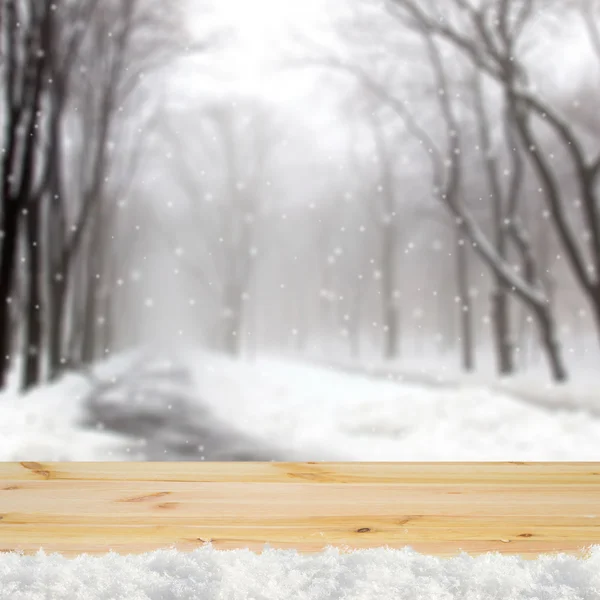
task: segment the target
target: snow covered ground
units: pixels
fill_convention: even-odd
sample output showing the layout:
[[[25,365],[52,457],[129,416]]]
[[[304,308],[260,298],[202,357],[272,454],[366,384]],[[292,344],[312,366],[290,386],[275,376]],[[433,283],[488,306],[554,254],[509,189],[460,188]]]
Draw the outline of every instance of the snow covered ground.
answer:
[[[417,382],[410,376],[403,381],[387,381],[379,371],[374,377],[318,366],[265,358],[245,363],[200,351],[185,351],[164,359],[142,353],[117,358],[95,368],[93,373],[65,376],[61,381],[22,396],[6,391],[1,398],[4,419],[0,420],[0,460],[358,460],[362,461],[421,460],[600,460],[600,417],[588,409],[599,406],[600,386],[588,385],[585,410],[572,398],[582,398],[574,387],[554,388],[554,405],[542,406],[538,400],[547,390],[539,383],[528,388],[535,397],[518,398],[526,388],[501,390],[500,385],[464,378]]]
[[[600,460],[600,419],[583,410],[545,408],[517,398],[482,383],[461,381],[441,386],[389,381],[312,365],[301,365],[274,359],[265,359],[245,364],[233,364],[229,359],[199,353],[188,361],[195,380],[195,387],[213,411],[238,429],[280,446],[289,447],[304,460],[414,461],[490,460]]]
[[[580,560],[564,555],[542,557],[534,561],[489,554],[474,558],[465,554],[445,560],[419,554],[411,550],[372,549],[343,554],[332,548],[315,555],[300,555],[293,551],[268,550],[259,555],[246,550],[218,551],[206,546],[189,553],[164,550],[137,556],[122,556],[111,554],[101,557],[82,556],[68,560],[57,555],[24,557],[14,554],[0,555],[0,600],[189,600],[206,599],[241,600],[500,600],[597,600],[600,596],[600,546],[596,546],[588,559]]]
[[[22,396],[6,391],[1,398],[4,418],[0,423],[0,460],[57,461],[111,460],[116,461],[141,460],[282,460],[294,457],[230,427],[226,419],[218,419],[195,390],[185,366],[176,361],[148,352],[137,352],[111,360],[83,373],[68,375],[52,385],[42,387]]]
[[[557,384],[549,379],[546,364],[536,364],[510,377],[500,378],[496,376],[494,356],[481,352],[477,354],[479,361],[477,371],[473,373],[466,373],[458,368],[457,356],[437,356],[426,359],[422,357],[408,357],[395,361],[385,361],[375,358],[358,363],[350,360],[335,361],[336,366],[348,371],[363,372],[372,376],[402,383],[420,383],[436,387],[482,387],[516,396],[530,403],[545,407],[572,410],[585,410],[600,417],[600,378],[598,372],[600,356],[597,352],[590,352],[571,360],[568,367],[570,378],[565,384]],[[327,362],[323,356],[316,360],[321,363]]]

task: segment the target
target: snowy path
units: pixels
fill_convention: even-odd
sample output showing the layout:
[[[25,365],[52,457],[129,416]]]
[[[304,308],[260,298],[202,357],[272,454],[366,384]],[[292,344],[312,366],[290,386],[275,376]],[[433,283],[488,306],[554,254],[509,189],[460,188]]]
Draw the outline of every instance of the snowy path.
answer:
[[[290,458],[282,452],[257,441],[247,434],[236,431],[222,419],[217,419],[195,393],[191,385],[191,377],[185,366],[168,360],[157,361],[144,358],[124,377],[97,381],[83,403],[84,418],[80,424],[85,428],[93,428],[129,437],[132,441],[122,450],[130,455],[131,460],[168,461],[253,461],[285,460]]]

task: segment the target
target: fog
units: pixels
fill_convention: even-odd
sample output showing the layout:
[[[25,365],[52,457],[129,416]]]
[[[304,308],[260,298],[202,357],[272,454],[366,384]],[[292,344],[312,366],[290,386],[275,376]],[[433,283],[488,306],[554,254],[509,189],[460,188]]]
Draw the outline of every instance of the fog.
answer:
[[[157,0],[61,0],[52,5],[32,0],[4,0],[1,5],[2,238],[0,277],[0,373],[4,387],[28,391],[134,352],[175,361],[202,353],[194,364],[225,360],[233,373],[259,374],[266,359],[365,376],[407,377],[427,391],[442,373],[453,373],[455,385],[472,376],[488,390],[529,377],[529,390],[559,384],[571,400],[583,401],[571,386],[597,380],[600,337],[600,122],[596,100],[600,83],[600,5],[594,0],[453,0],[442,3],[407,0],[213,0],[191,0],[167,5]]]
[[[494,331],[490,295],[495,288],[493,269],[478,254],[468,233],[453,228],[453,213],[433,195],[431,167],[420,139],[407,126],[393,103],[408,103],[411,118],[443,155],[445,128],[432,88],[432,74],[419,38],[384,2],[331,2],[321,3],[252,4],[191,2],[186,14],[191,44],[206,44],[206,49],[155,76],[155,86],[163,96],[156,130],[146,146],[135,197],[145,217],[148,280],[143,292],[155,301],[149,311],[137,301],[143,339],[199,341],[241,356],[264,352],[370,360],[420,355],[424,360],[451,353],[459,366],[466,342],[473,346],[472,368],[493,362]],[[588,87],[600,64],[585,24],[586,7],[532,6],[520,45],[532,88],[552,107],[592,155],[594,146],[590,128],[598,126]],[[564,358],[598,356],[593,313],[573,276],[552,219],[546,225],[547,205],[534,164],[523,169],[518,212],[525,225],[539,271],[547,275],[550,310]],[[493,245],[494,201],[485,174],[470,83],[474,71],[461,54],[441,39],[447,83],[461,97],[454,108],[461,125],[464,161],[460,197]],[[544,361],[531,309],[507,290],[507,330],[517,371]],[[490,150],[494,155],[504,205],[510,204],[511,157],[507,153],[499,85],[484,74],[479,76],[487,112]],[[571,206],[577,194],[577,177],[555,132],[535,124],[558,183],[564,190],[567,219],[579,219]],[[518,270],[520,259],[514,249],[507,248],[506,265]],[[394,327],[394,341],[386,340],[389,327]],[[456,243],[470,247],[460,255]]]

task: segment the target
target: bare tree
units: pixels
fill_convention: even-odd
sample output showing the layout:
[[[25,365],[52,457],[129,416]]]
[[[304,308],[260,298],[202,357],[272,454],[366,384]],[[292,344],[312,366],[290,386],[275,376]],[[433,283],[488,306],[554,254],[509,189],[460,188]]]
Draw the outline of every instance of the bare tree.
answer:
[[[0,303],[0,385],[4,383],[20,330],[26,357],[22,380],[25,387],[38,383],[43,371],[42,357],[47,354],[50,377],[56,377],[66,361],[67,335],[76,297],[71,287],[74,268],[87,236],[88,227],[105,198],[114,155],[110,151],[119,125],[124,124],[124,109],[141,87],[142,79],[177,55],[180,41],[175,32],[177,11],[171,11],[172,19],[165,16],[159,1],[104,2],[100,11],[98,0],[39,2],[31,0],[8,0],[0,6],[0,28],[3,124],[2,201],[3,238],[0,268],[0,294],[5,301]],[[24,240],[23,249],[27,262],[19,271],[21,283],[15,288],[16,256],[19,237]],[[18,325],[10,318],[16,292],[22,305],[23,322]]]
[[[493,228],[493,236],[495,251],[502,262],[508,262],[508,231],[516,231],[513,224],[510,229],[505,226],[516,218],[515,212],[521,178],[521,168],[516,164],[512,176],[512,182],[507,191],[512,206],[511,215],[507,213],[507,203],[501,180],[498,151],[494,148],[490,127],[490,120],[486,111],[486,105],[479,72],[476,70],[472,81],[473,103],[476,116],[480,150],[489,187]],[[512,374],[514,370],[514,354],[510,326],[510,307],[509,303],[510,289],[502,278],[494,271],[494,287],[491,300],[498,372],[502,375]],[[514,150],[518,160],[520,154]]]
[[[16,256],[22,211],[35,210],[36,201],[41,195],[49,172],[47,155],[40,152],[48,122],[43,115],[45,97],[49,84],[49,61],[53,48],[56,28],[55,15],[51,3],[41,3],[30,0],[6,0],[0,7],[0,43],[2,47],[2,58],[3,122],[4,130],[2,168],[2,249],[0,268],[0,386],[4,384],[8,373],[15,335],[11,324],[11,307],[15,286]],[[35,213],[30,219],[29,230],[34,226]],[[33,329],[39,316],[33,314]]]
[[[407,102],[399,99],[357,64],[329,60],[324,63],[351,72],[378,98],[393,108],[403,121],[407,130],[419,143],[426,152],[431,163],[434,180],[434,194],[452,213],[462,234],[459,238],[468,238],[473,248],[505,286],[530,306],[540,328],[542,342],[548,355],[552,374],[556,380],[566,379],[566,370],[561,358],[555,330],[555,325],[545,283],[541,279],[535,266],[526,237],[520,229],[516,217],[510,224],[509,229],[514,242],[519,245],[526,273],[522,276],[515,272],[509,261],[501,258],[463,199],[463,147],[460,124],[452,99],[452,92],[441,51],[430,29],[410,15],[409,29],[415,31],[421,36],[432,69],[435,94],[446,136],[446,149],[442,150],[430,135],[416,119]],[[469,326],[463,321],[462,339],[469,338]],[[463,348],[465,365],[469,363],[469,351]],[[467,295],[461,299],[464,312],[469,313],[469,306],[463,305]],[[520,182],[516,176],[513,181],[514,186]],[[515,204],[510,214],[515,214],[517,204]],[[508,116],[513,117],[514,113],[508,111]],[[405,17],[402,22],[407,26]]]
[[[57,168],[56,192],[53,196],[54,203],[47,220],[49,308],[51,329],[49,333],[49,369],[51,378],[59,373],[68,355],[66,310],[76,258],[82,249],[89,225],[96,217],[102,221],[101,206],[108,201],[107,191],[112,172],[115,152],[110,149],[119,140],[118,131],[128,126],[124,120],[133,118],[125,109],[135,101],[139,104],[139,90],[145,77],[175,58],[178,54],[176,23],[166,20],[158,3],[134,1],[125,3],[113,2],[91,12],[91,19],[76,62],[80,75],[71,79],[71,96],[76,109],[65,117],[78,134],[79,141],[76,151],[64,157],[65,169],[70,167],[69,172]],[[124,153],[135,149],[119,147],[119,161],[128,161]]]
[[[416,32],[423,45],[432,72],[434,96],[438,107],[438,114],[445,132],[445,149],[441,148],[429,133],[418,121],[406,100],[399,100],[387,86],[381,84],[364,69],[355,63],[336,60],[319,60],[319,64],[341,68],[353,74],[373,95],[393,108],[403,121],[407,130],[427,153],[432,166],[434,195],[448,208],[456,220],[456,225],[462,233],[459,239],[465,238],[505,288],[509,289],[528,305],[540,328],[542,344],[546,351],[553,376],[557,380],[565,380],[566,372],[560,353],[549,295],[548,287],[536,268],[526,235],[520,227],[516,214],[519,181],[519,175],[515,175],[508,195],[513,197],[508,214],[515,217],[512,221],[507,217],[507,230],[520,253],[524,266],[524,274],[517,273],[508,259],[499,255],[497,250],[475,218],[464,199],[464,148],[461,119],[457,115],[457,108],[442,52],[435,34],[437,28],[446,29],[446,20],[428,20],[428,14],[411,2],[398,1],[394,5],[407,9],[403,12],[396,11],[396,16],[408,31]],[[506,114],[510,133],[518,131],[517,114],[512,103],[507,103]],[[463,320],[462,340],[469,338],[469,324]],[[461,299],[464,312],[469,313],[471,308],[463,303],[468,297],[465,289]],[[463,347],[463,361],[469,365],[469,351]],[[519,160],[518,149],[512,144],[514,160]],[[520,15],[519,24],[525,16]],[[462,257],[458,251],[457,260]],[[463,288],[467,288],[463,278]],[[521,144],[527,140],[519,140]]]
[[[554,229],[563,247],[567,260],[580,287],[592,308],[600,335],[600,224],[597,179],[600,172],[600,153],[597,148],[590,152],[586,133],[579,131],[565,119],[561,111],[534,91],[531,75],[520,51],[523,35],[536,13],[556,6],[543,7],[540,3],[532,1],[504,0],[474,4],[458,0],[447,3],[446,9],[452,11],[452,18],[441,18],[435,11],[409,0],[393,0],[392,5],[430,36],[445,40],[495,81],[502,91],[510,120],[520,143],[524,148],[540,182]],[[571,199],[560,182],[555,166],[546,151],[542,135],[543,130],[549,131],[560,142],[565,159],[571,164],[576,178],[582,213],[573,218],[571,208]],[[588,11],[586,21],[591,39],[594,44],[597,23]],[[575,223],[578,219],[584,226],[583,237]],[[536,312],[538,321],[543,322],[549,317]],[[547,344],[557,343],[548,338]]]

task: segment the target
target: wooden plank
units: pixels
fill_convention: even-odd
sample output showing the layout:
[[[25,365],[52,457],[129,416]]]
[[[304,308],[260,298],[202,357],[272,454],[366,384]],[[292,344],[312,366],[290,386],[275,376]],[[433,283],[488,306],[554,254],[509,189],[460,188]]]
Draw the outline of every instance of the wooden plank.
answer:
[[[0,463],[0,551],[21,550],[29,554],[43,547],[46,552],[60,552],[70,557],[84,552],[98,554],[113,550],[125,553],[138,553],[171,546],[186,551],[210,542],[217,549],[248,548],[260,552],[264,545],[313,553],[331,545],[344,549],[388,546],[398,548],[408,545],[418,551],[439,556],[452,556],[463,550],[473,554],[492,551],[534,558],[542,553],[565,552],[583,557],[589,545],[600,544],[600,463],[124,463]]]
[[[549,483],[594,483],[600,480],[600,463],[584,462],[421,462],[414,463],[370,462],[330,463],[326,462],[287,463],[265,462],[243,462],[227,463],[226,469],[223,462],[120,462],[83,462],[61,463],[22,462],[18,463],[0,463],[0,480],[38,480],[42,479],[120,481],[180,481],[282,483],[288,482],[337,483],[395,483],[400,480],[405,483],[469,483],[508,482],[534,484]]]

